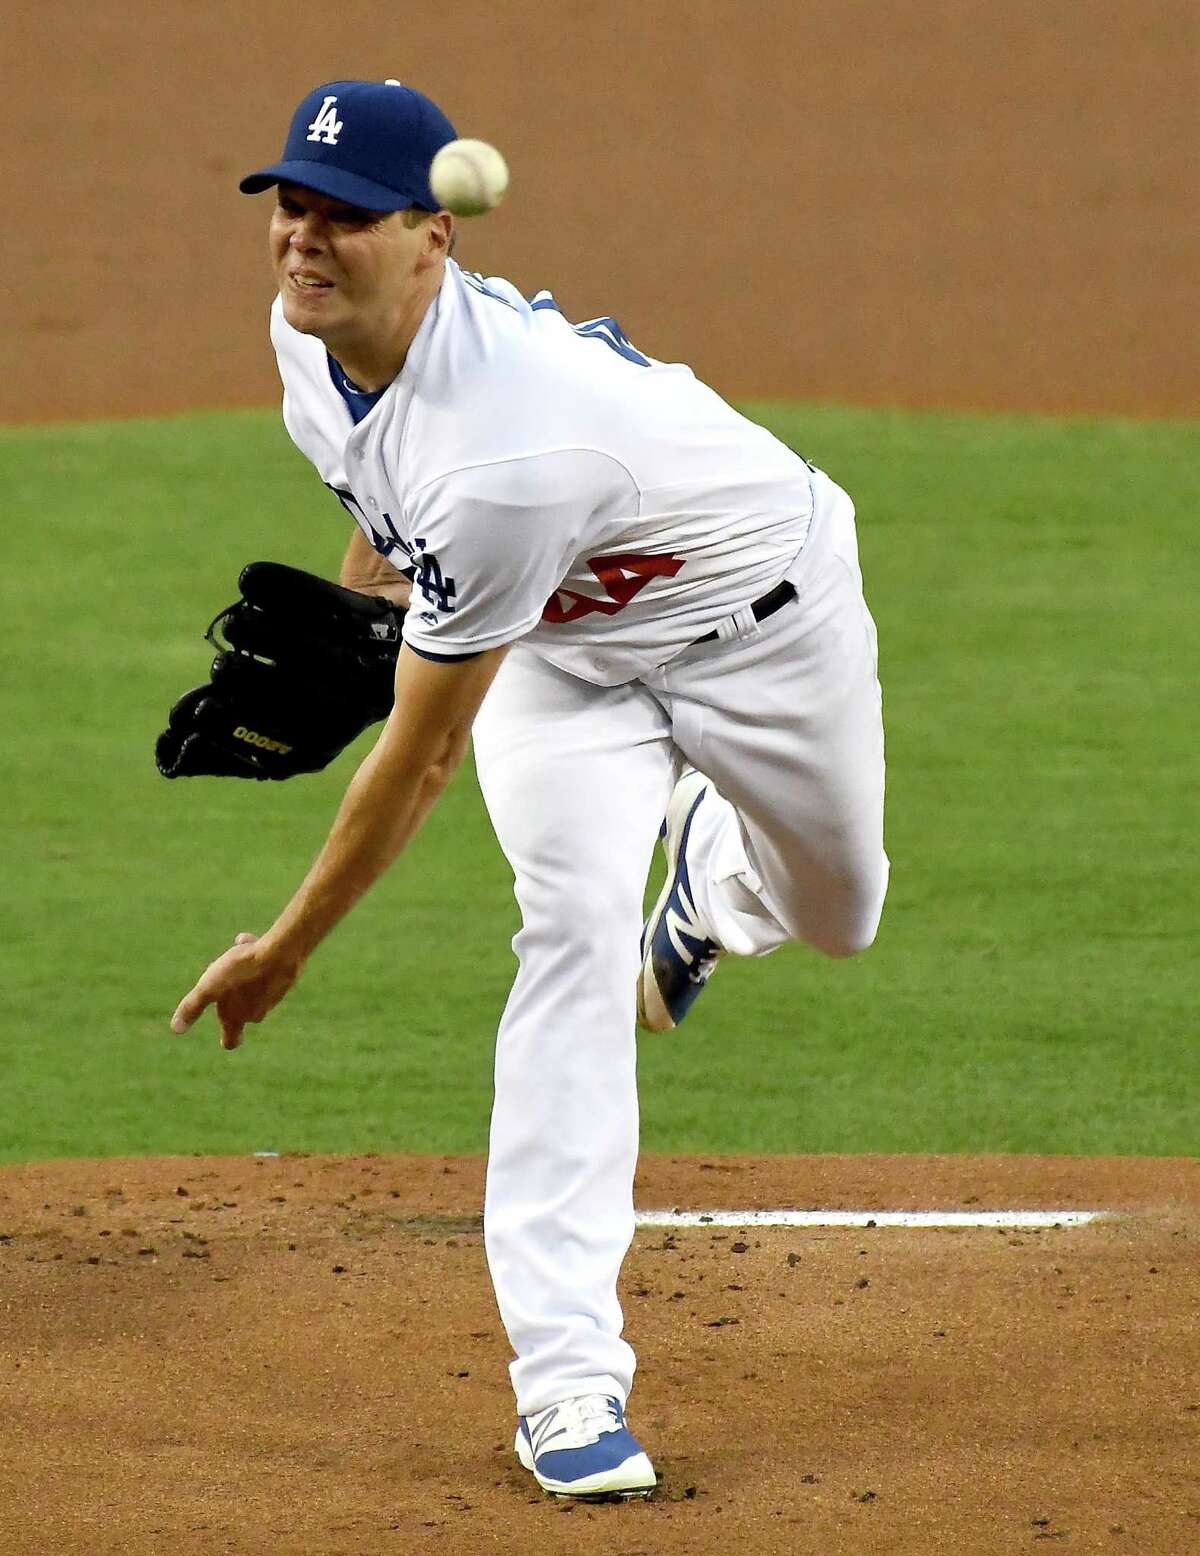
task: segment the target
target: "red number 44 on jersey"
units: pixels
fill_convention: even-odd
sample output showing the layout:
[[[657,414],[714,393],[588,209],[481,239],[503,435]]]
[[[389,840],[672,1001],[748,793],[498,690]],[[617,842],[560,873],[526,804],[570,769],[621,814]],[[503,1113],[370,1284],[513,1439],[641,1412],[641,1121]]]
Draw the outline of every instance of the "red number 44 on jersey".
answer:
[[[542,620],[552,624],[571,623],[593,613],[613,615],[623,610],[654,577],[674,577],[684,564],[684,559],[671,556],[622,553],[588,558],[587,564],[606,592],[607,598],[596,598],[560,586],[551,597],[542,611]]]

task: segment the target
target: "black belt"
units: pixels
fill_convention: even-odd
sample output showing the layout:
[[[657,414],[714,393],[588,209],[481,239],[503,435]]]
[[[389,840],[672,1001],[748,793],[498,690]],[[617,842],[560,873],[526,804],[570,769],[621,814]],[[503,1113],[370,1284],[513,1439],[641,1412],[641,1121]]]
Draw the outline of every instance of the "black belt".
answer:
[[[750,609],[756,622],[761,622],[768,618],[796,596],[796,589],[791,582],[785,580],[773,589],[753,603]],[[720,634],[716,629],[696,639],[690,647],[718,640]]]

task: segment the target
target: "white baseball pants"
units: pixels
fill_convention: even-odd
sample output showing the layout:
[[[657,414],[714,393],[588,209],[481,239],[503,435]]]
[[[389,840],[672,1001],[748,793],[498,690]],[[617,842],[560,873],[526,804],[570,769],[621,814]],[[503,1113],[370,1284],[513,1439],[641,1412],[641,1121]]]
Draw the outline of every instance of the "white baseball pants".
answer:
[[[498,1304],[516,1358],[510,1369],[520,1415],[575,1395],[596,1392],[628,1397],[635,1355],[623,1338],[616,1280],[635,1228],[632,1189],[638,1142],[634,1022],[645,882],[671,789],[684,763],[700,768],[720,790],[698,809],[687,856],[697,909],[718,942],[734,954],[761,955],[794,938],[831,955],[848,955],[872,943],[889,875],[882,837],[884,757],[875,629],[863,597],[851,501],[832,481],[816,473],[817,506],[805,547],[788,571],[799,597],[739,637],[687,650],[661,670],[624,686],[600,688],[562,672],[519,645],[509,653],[475,723],[474,740],[481,789],[501,846],[512,867],[523,924],[513,943],[520,965],[499,1029],[485,1211],[485,1243]]]

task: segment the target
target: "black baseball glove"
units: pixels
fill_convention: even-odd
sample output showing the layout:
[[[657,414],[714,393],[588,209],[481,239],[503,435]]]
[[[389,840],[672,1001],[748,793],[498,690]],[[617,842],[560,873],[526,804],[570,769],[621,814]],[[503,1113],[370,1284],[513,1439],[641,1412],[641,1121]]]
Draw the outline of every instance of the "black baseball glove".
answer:
[[[325,768],[366,727],[387,717],[393,703],[393,684],[405,611],[383,598],[364,595],[287,565],[257,561],[244,568],[238,580],[242,598],[218,614],[205,636],[218,652],[212,664],[209,682],[186,693],[171,710],[167,729],[157,738],[155,753],[159,770],[167,777],[209,775],[280,780]]]

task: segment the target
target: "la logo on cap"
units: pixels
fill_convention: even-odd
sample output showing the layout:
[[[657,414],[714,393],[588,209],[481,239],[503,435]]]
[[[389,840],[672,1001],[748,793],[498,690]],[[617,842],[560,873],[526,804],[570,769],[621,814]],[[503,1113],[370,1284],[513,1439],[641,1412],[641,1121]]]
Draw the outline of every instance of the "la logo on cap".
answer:
[[[338,119],[336,111],[337,95],[327,95],[324,99],[322,106],[315,118],[309,126],[309,133],[306,138],[309,142],[324,143],[333,146],[337,144],[338,137],[343,127],[343,121]]]

